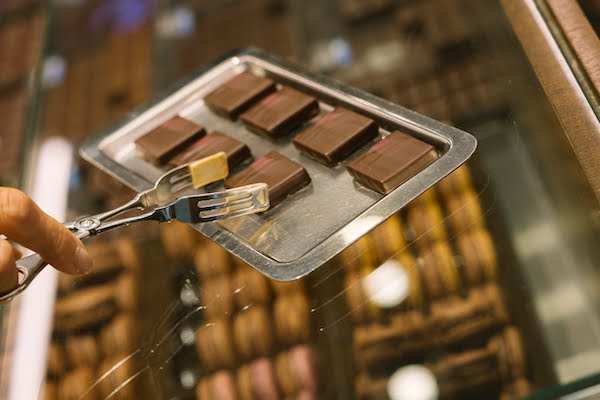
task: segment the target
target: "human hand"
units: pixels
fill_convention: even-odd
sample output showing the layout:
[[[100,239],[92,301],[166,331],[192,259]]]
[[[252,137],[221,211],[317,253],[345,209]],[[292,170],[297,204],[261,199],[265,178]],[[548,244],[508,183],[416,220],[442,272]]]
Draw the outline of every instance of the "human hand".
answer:
[[[8,239],[38,253],[46,262],[62,272],[73,274],[82,274],[88,272],[92,266],[92,260],[82,243],[69,229],[42,211],[25,193],[13,188],[0,187],[0,234],[4,234]],[[18,275],[15,262],[22,256],[7,239],[0,238],[0,293],[6,292],[14,288],[17,284]]]

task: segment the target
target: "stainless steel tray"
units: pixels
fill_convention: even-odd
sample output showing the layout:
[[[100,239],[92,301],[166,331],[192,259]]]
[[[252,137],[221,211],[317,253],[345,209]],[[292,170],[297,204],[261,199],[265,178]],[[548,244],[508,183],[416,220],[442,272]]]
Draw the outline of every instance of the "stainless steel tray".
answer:
[[[296,65],[256,49],[246,49],[229,55],[208,66],[145,106],[86,142],[80,152],[85,159],[133,189],[139,191],[149,188],[164,171],[145,161],[137,152],[133,141],[169,118],[177,114],[203,125],[208,131],[219,130],[246,143],[250,148],[255,160],[270,150],[275,150],[304,166],[312,179],[312,183],[264,214],[247,216],[221,222],[196,225],[196,229],[271,278],[279,280],[290,280],[304,276],[326,262],[382,222],[463,163],[474,153],[477,143],[472,135],[393,104],[364,92],[312,73]],[[334,168],[329,168],[304,156],[294,148],[290,140],[274,141],[249,132],[240,121],[231,121],[216,115],[204,105],[202,97],[235,75],[247,69],[273,78],[276,82],[297,88],[318,98],[320,102],[322,113],[336,106],[342,106],[368,116],[376,121],[380,127],[380,136],[384,136],[397,129],[435,145],[440,153],[440,158],[414,177],[389,194],[384,196],[356,184],[346,170],[347,161]]]

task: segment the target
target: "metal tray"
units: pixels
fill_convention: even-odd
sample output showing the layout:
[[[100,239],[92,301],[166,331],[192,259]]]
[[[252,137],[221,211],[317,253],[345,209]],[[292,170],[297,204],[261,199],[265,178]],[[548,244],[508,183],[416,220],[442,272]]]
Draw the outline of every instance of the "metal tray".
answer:
[[[312,73],[297,65],[256,49],[246,49],[229,54],[205,68],[86,142],[80,150],[82,157],[136,191],[147,189],[165,171],[145,161],[137,151],[133,141],[169,118],[177,114],[203,125],[208,131],[219,130],[248,144],[255,159],[272,149],[305,166],[313,182],[275,207],[260,215],[245,216],[221,222],[196,225],[196,229],[271,278],[279,280],[291,280],[304,276],[319,267],[389,217],[463,163],[473,154],[478,143],[472,135],[333,80]],[[278,83],[294,87],[319,99],[322,114],[336,106],[343,106],[374,119],[380,127],[380,137],[385,137],[391,130],[400,130],[432,144],[439,150],[440,158],[394,191],[385,196],[365,188],[354,182],[345,167],[353,157],[334,168],[327,167],[303,155],[294,147],[289,138],[283,141],[274,141],[249,132],[240,121],[231,121],[216,115],[204,105],[202,97],[235,75],[247,69],[272,78]],[[358,154],[366,150],[367,144]]]

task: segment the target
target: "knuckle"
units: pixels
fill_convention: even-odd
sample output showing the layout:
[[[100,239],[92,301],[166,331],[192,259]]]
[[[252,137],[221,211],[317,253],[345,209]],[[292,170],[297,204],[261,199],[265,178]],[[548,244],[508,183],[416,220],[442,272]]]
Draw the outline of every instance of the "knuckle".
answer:
[[[34,210],[34,205],[33,203],[26,194],[16,189],[6,188],[2,188],[0,191],[0,215],[5,222],[11,226],[18,226],[27,223],[30,219]]]

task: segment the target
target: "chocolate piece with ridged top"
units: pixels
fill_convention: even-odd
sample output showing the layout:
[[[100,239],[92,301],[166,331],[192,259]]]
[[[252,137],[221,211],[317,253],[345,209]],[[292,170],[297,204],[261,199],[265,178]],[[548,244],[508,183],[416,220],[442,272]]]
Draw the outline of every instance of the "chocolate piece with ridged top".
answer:
[[[434,147],[429,144],[398,131],[394,131],[389,136],[375,144],[366,152],[351,162],[348,166],[349,173],[361,184],[382,194],[387,194],[415,175],[439,157]]]
[[[280,202],[288,196],[310,183],[310,178],[307,172],[302,166],[274,151],[271,151],[237,174],[225,180],[225,188],[231,188],[261,182],[267,183],[269,191],[270,202],[272,207]]]
[[[266,78],[257,76],[249,72],[244,72],[236,76],[207,95],[204,99],[206,105],[218,114],[223,115],[229,118],[237,118],[241,112],[245,111],[250,106],[263,97],[276,90],[276,86],[273,80]]]
[[[337,108],[332,112],[325,115],[294,138],[293,143],[300,151],[328,166],[334,166],[362,146],[377,136],[378,128],[374,121],[357,113],[341,108]]]

